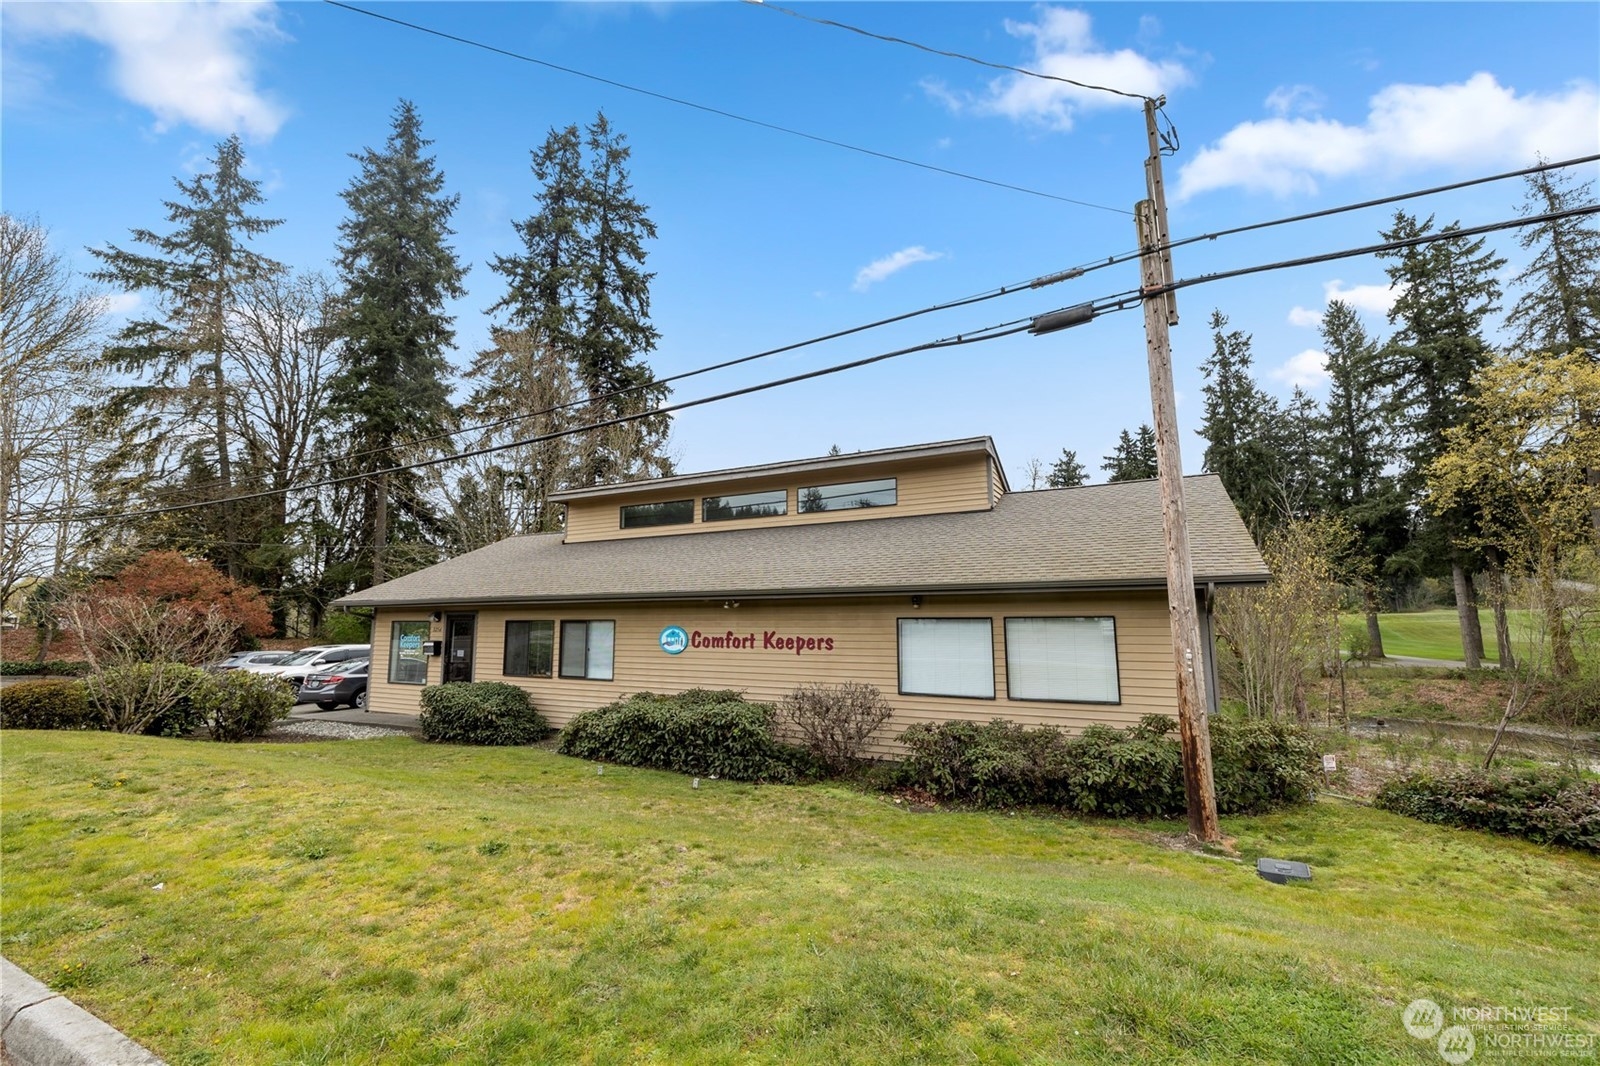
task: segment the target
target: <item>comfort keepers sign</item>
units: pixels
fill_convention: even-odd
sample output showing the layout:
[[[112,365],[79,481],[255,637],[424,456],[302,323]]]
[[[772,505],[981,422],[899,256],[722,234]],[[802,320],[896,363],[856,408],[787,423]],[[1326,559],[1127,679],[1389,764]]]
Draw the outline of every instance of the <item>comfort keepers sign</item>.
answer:
[[[757,651],[779,651],[801,656],[808,654],[831,653],[835,647],[835,638],[830,635],[796,634],[773,630],[740,634],[730,630],[719,633],[708,634],[698,630],[688,631],[679,626],[668,626],[662,630],[659,639],[660,648],[669,655],[678,655],[687,650],[708,650],[722,652]]]

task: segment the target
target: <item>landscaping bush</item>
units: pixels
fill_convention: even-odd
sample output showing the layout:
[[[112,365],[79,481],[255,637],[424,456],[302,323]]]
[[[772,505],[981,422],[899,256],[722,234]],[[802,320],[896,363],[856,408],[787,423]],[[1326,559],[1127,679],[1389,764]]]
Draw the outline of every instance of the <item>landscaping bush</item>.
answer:
[[[1527,770],[1510,773],[1467,770],[1441,774],[1418,773],[1384,783],[1375,797],[1375,806],[1429,822],[1519,837],[1539,844],[1553,844],[1600,853],[1600,782],[1579,780],[1556,772]]]
[[[210,676],[202,669],[172,662],[154,662],[111,667],[89,676],[85,682],[89,701],[105,729],[125,733],[167,736],[187,736],[205,723],[205,715],[196,702],[207,687]]]
[[[422,689],[420,724],[423,735],[428,740],[453,743],[495,746],[523,745],[541,740],[551,732],[547,722],[537,711],[527,693],[512,685],[499,682],[472,682],[429,686]]]
[[[1541,694],[1534,705],[1532,717],[1552,725],[1582,729],[1600,728],[1600,677],[1589,676],[1557,681],[1545,692]]]
[[[875,686],[854,682],[840,684],[801,684],[779,703],[777,711],[778,721],[789,731],[800,738],[801,744],[819,764],[834,774],[844,773],[859,758],[867,743],[892,715],[893,711]]]
[[[211,675],[193,702],[202,715],[213,740],[234,742],[262,737],[275,722],[288,716],[294,705],[294,695],[289,685],[276,676],[251,673],[244,670],[231,670],[218,675]]]
[[[1172,718],[1152,714],[1124,731],[1097,724],[1072,738],[1051,727],[1031,729],[999,718],[985,725],[957,722],[912,725],[899,739],[911,750],[898,777],[901,784],[923,789],[938,798],[986,807],[1045,805],[1117,817],[1171,817],[1183,815],[1186,805],[1180,748]],[[1220,813],[1251,813],[1309,799],[1317,753],[1306,733],[1291,725],[1267,721],[1237,723],[1212,720],[1213,768]]]
[[[85,662],[56,659],[41,662],[30,660],[0,662],[0,676],[82,676],[89,672],[89,664]]]
[[[75,680],[40,679],[15,683],[0,689],[0,728],[63,730],[92,729],[98,727],[99,719],[90,706],[84,682]]]
[[[770,705],[744,701],[736,692],[696,689],[672,697],[643,692],[577,716],[562,732],[559,753],[595,761],[670,770],[702,776],[752,781],[788,781],[805,774],[806,758],[774,740],[772,730],[774,711]]]

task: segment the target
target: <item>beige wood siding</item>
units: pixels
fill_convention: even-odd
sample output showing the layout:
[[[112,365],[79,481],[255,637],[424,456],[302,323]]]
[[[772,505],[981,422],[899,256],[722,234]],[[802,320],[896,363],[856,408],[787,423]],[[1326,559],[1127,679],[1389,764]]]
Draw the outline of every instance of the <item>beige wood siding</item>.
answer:
[[[982,454],[857,467],[834,471],[818,471],[767,480],[743,479],[726,483],[641,491],[573,501],[567,505],[566,538],[568,542],[678,535],[687,533],[769,526],[866,520],[924,514],[990,510],[994,505],[989,456]],[[897,478],[897,502],[894,506],[814,513],[800,513],[797,492],[807,486],[875,480],[888,477]],[[707,497],[781,489],[788,493],[787,514],[780,516],[703,523],[701,503]],[[685,499],[696,501],[693,524],[629,529],[620,529],[620,508],[624,505],[667,502]]]
[[[983,722],[1000,716],[1031,725],[1049,724],[1075,731],[1095,722],[1127,727],[1147,713],[1175,714],[1175,689],[1165,595],[1156,592],[1112,595],[1051,595],[979,598],[925,595],[920,609],[912,606],[909,595],[868,599],[745,602],[730,610],[715,603],[485,607],[477,612],[475,680],[506,680],[528,691],[541,712],[558,727],[577,714],[639,690],[673,693],[695,686],[739,689],[755,700],[778,701],[798,683],[857,681],[876,685],[896,712],[880,735],[879,752],[893,752],[892,737],[913,723],[964,720]],[[1121,703],[1114,705],[1019,701],[1007,698],[1004,629],[1005,617],[1042,616],[1109,616],[1115,619]],[[995,693],[994,700],[900,695],[898,691],[898,618],[993,618]],[[559,623],[564,620],[615,620],[616,645],[613,681],[502,677],[505,624],[508,620],[550,620],[557,623],[556,663],[559,671]],[[379,611],[369,705],[378,710],[417,714],[420,687],[386,684],[390,622],[399,618],[428,618],[430,611]],[[660,631],[671,624],[706,635],[754,636],[754,648],[724,649],[693,648],[673,657],[659,649]],[[784,636],[826,636],[834,640],[832,652],[767,650],[763,645],[768,630]],[[440,664],[432,662],[429,677],[436,683]]]

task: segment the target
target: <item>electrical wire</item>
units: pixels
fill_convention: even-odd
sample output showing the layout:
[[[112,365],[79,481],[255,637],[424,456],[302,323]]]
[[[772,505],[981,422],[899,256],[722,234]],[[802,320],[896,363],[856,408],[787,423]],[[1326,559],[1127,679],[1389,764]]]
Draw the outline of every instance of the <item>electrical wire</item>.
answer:
[[[906,355],[985,342],[1019,334],[1031,328],[1032,316],[974,331],[877,354],[794,375],[629,414],[507,442],[365,472],[340,476],[279,489],[270,489],[209,500],[115,513],[85,513],[74,515],[76,521],[89,522],[148,517],[323,488],[351,482],[427,468],[600,429],[645,420],[868,366]],[[35,514],[18,524],[38,525],[53,519]]]
[[[1129,211],[918,161],[774,123],[604,77],[465,37],[369,10],[338,0],[322,0],[328,5],[460,44],[590,80],[598,83],[780,133],[949,176],[1082,207],[1130,216]]]
[[[1049,74],[1007,64],[986,60],[962,53],[940,49],[902,38],[878,33],[834,20],[815,17],[761,0],[744,0],[747,4],[780,13],[801,20],[828,27],[840,29],[883,42],[902,45],[928,53],[948,58],[958,59],[988,68],[1006,71],[1037,79],[1061,83],[1083,89],[1104,92],[1136,100],[1149,101],[1155,99],[1146,95]]]

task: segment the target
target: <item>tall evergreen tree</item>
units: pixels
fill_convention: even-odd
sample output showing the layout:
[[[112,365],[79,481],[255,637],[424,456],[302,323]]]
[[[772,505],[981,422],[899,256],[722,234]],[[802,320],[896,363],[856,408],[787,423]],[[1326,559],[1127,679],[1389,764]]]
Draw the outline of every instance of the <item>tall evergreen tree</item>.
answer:
[[[1402,445],[1402,485],[1413,500],[1421,498],[1428,469],[1446,447],[1446,433],[1465,418],[1474,375],[1491,357],[1484,331],[1487,318],[1498,310],[1500,290],[1497,274],[1506,261],[1485,248],[1485,239],[1456,238],[1380,253],[1391,262],[1385,268],[1397,296],[1388,318],[1395,330],[1384,350],[1398,418],[1407,430]],[[1463,545],[1474,538],[1476,521],[1470,505],[1462,505],[1433,517],[1413,544],[1424,562],[1447,559],[1455,588],[1466,663],[1474,668],[1482,662],[1483,642],[1471,576],[1480,560]],[[1433,218],[1421,220],[1397,211],[1392,228],[1381,235],[1388,242],[1433,233]],[[1452,224],[1439,232],[1448,233],[1457,227]]]
[[[646,357],[660,337],[649,319],[649,287],[654,275],[644,269],[646,241],[656,236],[656,227],[631,189],[627,166],[631,150],[602,113],[582,131],[575,125],[553,130],[532,157],[538,212],[515,226],[524,247],[519,254],[497,257],[491,267],[507,279],[508,291],[490,310],[507,312],[512,327],[526,329],[567,364],[582,394],[580,422],[594,424],[639,414],[663,402],[669,390],[655,384]],[[670,424],[667,416],[655,416],[582,434],[568,478],[572,484],[589,485],[621,477],[666,474],[672,469],[665,451]],[[515,402],[492,388],[483,401]]]
[[[1362,585],[1370,655],[1381,658],[1385,655],[1378,620],[1381,589],[1392,589],[1408,575],[1395,568],[1395,556],[1404,548],[1409,529],[1405,499],[1388,470],[1396,450],[1379,345],[1368,335],[1353,307],[1341,301],[1332,301],[1323,317],[1322,333],[1330,393],[1318,426],[1322,498],[1327,510],[1340,517],[1356,532],[1355,549],[1369,575]]]
[[[140,375],[140,383],[121,390],[109,407],[129,415],[147,436],[142,461],[153,465],[163,449],[185,450],[181,465],[200,474],[196,489],[221,500],[230,495],[238,440],[230,424],[229,335],[242,290],[264,276],[283,267],[252,249],[247,242],[281,223],[250,213],[264,201],[259,182],[244,176],[245,156],[238,136],[217,144],[210,169],[188,182],[174,179],[181,198],[164,202],[173,229],[165,235],[144,228],[132,230],[133,241],[148,252],[112,247],[91,250],[104,266],[91,276],[124,289],[153,293],[158,315],[129,322],[105,353],[114,369]],[[236,580],[242,576],[235,506],[226,502],[215,511],[222,521],[204,551]],[[209,440],[194,439],[190,426],[205,427]]]
[[[1107,482],[1114,482],[1155,479],[1158,475],[1158,469],[1155,434],[1153,428],[1147,424],[1143,424],[1132,434],[1122,429],[1113,454],[1104,457],[1102,468],[1108,475]]]
[[[445,176],[423,151],[432,142],[422,136],[421,120],[412,102],[400,101],[384,148],[354,154],[361,171],[342,194],[350,214],[341,224],[337,262],[343,287],[339,369],[329,383],[330,408],[349,423],[347,472],[374,474],[362,482],[357,519],[369,555],[350,577],[359,586],[392,577],[388,559],[392,509],[397,526],[414,535],[434,526],[438,519],[418,490],[415,475],[382,472],[406,458],[402,441],[443,433],[454,421],[447,382],[449,368],[445,355],[454,340],[453,319],[444,310],[445,300],[465,294],[461,282],[466,272],[446,239],[453,233],[448,223],[460,197],[444,194]]]
[[[1219,476],[1246,523],[1259,539],[1287,515],[1272,437],[1279,428],[1281,414],[1277,402],[1258,387],[1252,375],[1251,336],[1239,330],[1228,330],[1228,318],[1215,309],[1209,323],[1213,334],[1213,354],[1200,366],[1206,379],[1200,435],[1207,441],[1202,468]]]
[[[1522,292],[1507,315],[1506,324],[1513,334],[1513,347],[1525,353],[1546,352],[1561,354],[1579,348],[1600,359],[1600,233],[1591,216],[1579,216],[1527,226],[1520,232],[1521,247],[1534,251],[1534,258],[1513,281]],[[1526,200],[1520,211],[1525,217],[1553,213],[1595,203],[1592,183],[1575,184],[1561,172],[1548,171],[1527,176]]]
[[[1046,478],[1049,488],[1064,488],[1084,485],[1087,481],[1087,469],[1078,459],[1075,450],[1063,449],[1062,455],[1051,467]]]

